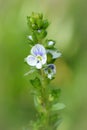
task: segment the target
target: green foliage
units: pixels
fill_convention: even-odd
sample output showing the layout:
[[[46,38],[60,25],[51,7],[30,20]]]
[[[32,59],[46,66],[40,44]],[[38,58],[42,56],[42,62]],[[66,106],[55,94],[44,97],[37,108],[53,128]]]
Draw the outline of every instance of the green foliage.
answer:
[[[48,20],[47,19],[43,19],[43,14],[36,13],[32,13],[32,15],[28,17],[27,16],[27,21],[29,29],[32,34],[33,42],[36,43],[39,41],[40,41],[44,38],[46,37],[47,33],[47,31],[46,30],[49,24]],[[30,44],[32,45],[32,40]]]
[[[58,101],[59,98],[61,93],[61,89],[51,89],[50,94],[49,100],[52,101],[56,101],[54,102]]]
[[[49,25],[48,20],[44,19],[46,20],[43,19],[43,14],[37,13],[31,13],[33,14],[29,17],[27,17],[27,18],[29,29],[33,30],[37,30],[46,29],[48,26]]]
[[[41,87],[41,83],[39,78],[36,77],[35,79],[31,80],[30,81],[34,88],[40,88]]]
[[[47,53],[47,63],[49,64],[53,62],[52,55],[51,53]]]
[[[65,105],[62,103],[57,103],[53,105],[52,106],[51,111],[56,111],[61,110],[65,108]]]

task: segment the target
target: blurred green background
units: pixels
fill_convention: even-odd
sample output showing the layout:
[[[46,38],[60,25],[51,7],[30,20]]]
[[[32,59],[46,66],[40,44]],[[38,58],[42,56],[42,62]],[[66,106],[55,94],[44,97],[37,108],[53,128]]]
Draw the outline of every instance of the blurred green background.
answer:
[[[63,121],[57,130],[87,130],[87,4],[86,0],[28,0],[0,0],[0,130],[22,130],[24,126],[28,124],[30,119],[35,118],[36,111],[33,105],[33,98],[30,94],[30,89],[29,76],[25,77],[24,75],[30,68],[24,63],[24,59],[29,53],[29,46],[27,40],[27,36],[29,32],[27,25],[26,17],[31,15],[32,11],[35,12],[43,13],[44,15],[51,23],[48,29],[48,38],[56,40],[57,44],[56,45],[58,49],[62,52],[62,57],[56,61],[57,71],[56,79],[51,84],[62,89],[62,94],[60,100],[66,104],[66,109],[62,113]]]

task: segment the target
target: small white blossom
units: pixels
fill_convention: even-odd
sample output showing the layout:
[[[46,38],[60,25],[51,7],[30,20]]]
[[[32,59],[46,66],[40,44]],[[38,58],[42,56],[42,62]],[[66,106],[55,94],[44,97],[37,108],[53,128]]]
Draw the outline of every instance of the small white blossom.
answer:
[[[39,34],[41,31],[40,29],[37,30]]]
[[[55,50],[47,49],[47,53],[50,53],[51,54],[53,59],[56,59],[60,57],[61,55],[61,53]]]
[[[45,68],[45,73],[49,79],[52,79],[56,73],[56,66],[54,64],[50,64],[46,67],[48,68]]]
[[[31,35],[29,35],[28,37],[32,42],[33,40],[33,39]]]
[[[48,44],[50,46],[54,45],[54,41],[49,41]]]
[[[37,69],[41,69],[43,67],[41,66],[45,64],[47,60],[46,51],[44,47],[45,46],[39,45],[41,44],[36,44],[36,45],[32,47],[31,51],[31,55],[27,56],[25,59],[26,62],[31,66],[36,66]]]

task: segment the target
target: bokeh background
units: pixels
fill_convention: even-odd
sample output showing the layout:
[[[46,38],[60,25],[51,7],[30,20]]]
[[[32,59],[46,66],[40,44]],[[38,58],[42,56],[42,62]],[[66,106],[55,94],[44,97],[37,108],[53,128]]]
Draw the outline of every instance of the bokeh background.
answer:
[[[30,89],[29,76],[25,77],[24,74],[29,70],[28,66],[24,63],[24,59],[29,53],[29,47],[27,39],[27,35],[29,34],[29,30],[27,26],[27,22],[26,17],[32,14],[32,12],[36,12],[43,13],[46,18],[49,19],[50,25],[48,29],[48,38],[56,40],[56,46],[62,53],[62,57],[56,61],[57,71],[56,79],[51,84],[62,89],[61,99],[60,100],[66,104],[66,109],[62,113],[63,121],[57,130],[87,130],[87,4],[86,0],[0,0],[0,130],[21,130],[28,124],[30,119],[34,118],[36,111],[33,105],[33,98],[30,94]]]

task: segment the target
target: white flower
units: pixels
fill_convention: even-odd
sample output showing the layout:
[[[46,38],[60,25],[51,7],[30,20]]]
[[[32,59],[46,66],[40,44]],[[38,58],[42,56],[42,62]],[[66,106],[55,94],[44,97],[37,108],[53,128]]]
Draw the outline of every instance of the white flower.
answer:
[[[51,54],[53,59],[56,59],[60,57],[61,55],[61,53],[55,50],[47,49],[47,53],[50,53]]]
[[[32,47],[31,51],[31,55],[27,56],[25,59],[26,62],[31,66],[36,66],[37,69],[41,69],[43,67],[41,66],[45,64],[47,60],[46,51],[44,47],[45,46],[39,45],[41,44],[36,44],[36,45]]]
[[[52,79],[56,73],[56,66],[54,64],[50,64],[46,67],[48,68],[45,68],[45,73],[49,79]]]
[[[40,29],[37,30],[39,34],[41,31]]]
[[[28,36],[29,40],[33,41],[33,39],[31,35]]]
[[[48,44],[49,46],[53,46],[55,44],[54,41],[49,41]]]

